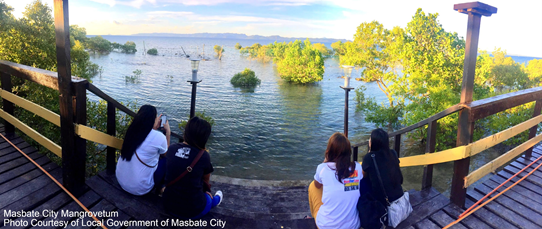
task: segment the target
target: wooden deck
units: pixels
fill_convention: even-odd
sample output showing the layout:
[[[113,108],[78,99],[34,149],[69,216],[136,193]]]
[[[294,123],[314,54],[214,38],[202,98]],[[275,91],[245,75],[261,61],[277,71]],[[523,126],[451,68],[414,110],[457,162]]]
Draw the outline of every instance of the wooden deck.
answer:
[[[302,219],[306,215],[310,215],[307,194],[307,182],[282,182],[235,179],[216,176],[212,180],[213,190],[223,190],[225,197],[223,203],[204,218],[208,223],[212,219],[219,219],[226,222],[225,228],[316,228],[313,219]],[[80,207],[52,181],[4,140],[0,138],[0,210],[10,210],[41,211],[46,209],[58,211],[63,210],[82,211]],[[452,228],[542,228],[542,171],[537,171],[512,189],[464,220]],[[150,195],[141,197],[132,196],[121,189],[114,177],[103,172],[97,176],[92,177],[86,181],[85,193],[78,199],[92,211],[104,210],[119,212],[116,221],[135,220],[165,220],[170,217],[163,211],[159,197]],[[411,216],[397,228],[440,228],[455,220],[463,210],[449,202],[451,201],[434,189],[422,191],[409,190],[414,211]],[[473,203],[531,161],[527,159],[519,158],[489,179],[468,192],[467,207]],[[57,179],[61,179],[61,169],[19,137],[11,137],[14,143]],[[10,218],[1,213],[0,218],[2,228],[16,228],[3,225],[5,219],[30,221],[35,218],[43,222],[53,219],[40,217],[32,218]],[[534,158],[542,156],[542,147],[538,146],[533,153]],[[76,217],[60,217],[55,221],[74,221]],[[79,226],[76,228],[88,228],[92,226]],[[84,221],[93,221],[89,217]],[[30,224],[24,228],[31,228]],[[45,228],[59,228],[52,226]],[[526,172],[518,176],[524,176]],[[537,162],[535,166],[542,162]]]

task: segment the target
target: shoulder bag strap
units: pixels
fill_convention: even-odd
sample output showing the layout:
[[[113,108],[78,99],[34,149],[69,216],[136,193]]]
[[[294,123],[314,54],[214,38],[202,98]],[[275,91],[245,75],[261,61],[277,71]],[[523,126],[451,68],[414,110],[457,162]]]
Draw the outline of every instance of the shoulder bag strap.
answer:
[[[205,150],[202,149],[198,154],[191,164],[191,165],[187,167],[185,171],[174,180],[173,180],[166,185],[166,187],[168,187],[172,185],[178,181],[182,178],[188,173],[191,172],[196,163],[197,163],[202,156],[205,151]]]
[[[375,168],[379,181],[381,187],[384,193],[386,202],[387,202],[387,205],[390,206],[390,201],[389,203],[388,197],[383,184],[377,163],[376,164],[375,153],[371,154],[371,157],[375,166]]]
[[[158,164],[159,163],[155,164],[157,165],[151,166],[143,162],[139,157],[137,153],[137,151],[135,151],[135,154],[138,160],[144,165],[150,168],[153,168],[157,166]]]

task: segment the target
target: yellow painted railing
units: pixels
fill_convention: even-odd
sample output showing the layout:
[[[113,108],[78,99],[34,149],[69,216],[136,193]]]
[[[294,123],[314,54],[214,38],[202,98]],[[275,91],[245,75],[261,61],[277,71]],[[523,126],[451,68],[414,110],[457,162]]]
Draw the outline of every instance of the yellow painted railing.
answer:
[[[542,115],[537,116],[517,125],[495,134],[479,140],[468,145],[454,148],[438,152],[399,158],[401,167],[419,166],[428,165],[454,161],[466,158],[477,154],[489,148],[498,144],[519,134],[542,122]],[[520,145],[474,171],[469,174],[465,179],[465,183],[464,187],[468,187],[484,176],[494,171],[536,144],[542,140],[542,134],[541,134]]]
[[[0,117],[5,120],[7,121],[27,135],[46,148],[58,156],[61,157],[62,153],[61,152],[61,147],[47,138],[42,135],[16,118],[6,112],[2,110],[0,110]]]
[[[60,126],[60,116],[57,114],[39,105],[27,100],[7,91],[0,89],[0,97],[9,101],[16,105],[33,113],[58,126]],[[56,144],[26,125],[16,118],[9,114],[1,110],[0,111],[0,117],[12,124],[30,137],[32,138],[58,156],[61,157],[61,147]],[[123,140],[86,126],[78,124],[75,124],[75,133],[84,139],[105,145],[113,147],[117,149],[121,149]]]

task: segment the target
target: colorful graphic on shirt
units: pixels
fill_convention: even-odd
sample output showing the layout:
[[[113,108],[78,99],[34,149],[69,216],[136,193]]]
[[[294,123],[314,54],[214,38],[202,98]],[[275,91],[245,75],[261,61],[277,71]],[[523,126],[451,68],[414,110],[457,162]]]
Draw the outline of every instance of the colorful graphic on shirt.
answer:
[[[358,177],[358,170],[354,170],[354,171],[351,176],[347,177],[349,178],[353,178]]]
[[[184,159],[188,159],[189,157],[190,152],[190,148],[186,147],[182,147],[184,148],[179,148],[175,155],[177,157]]]
[[[358,179],[358,172],[356,169],[353,174],[347,178],[343,180],[344,187],[344,191],[348,191],[359,190],[359,183],[360,179]]]

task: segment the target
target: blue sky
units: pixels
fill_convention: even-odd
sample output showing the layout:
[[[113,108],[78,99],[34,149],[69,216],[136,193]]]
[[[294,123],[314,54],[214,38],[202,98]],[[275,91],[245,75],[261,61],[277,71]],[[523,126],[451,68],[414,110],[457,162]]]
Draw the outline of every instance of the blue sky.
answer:
[[[352,40],[357,27],[361,23],[376,20],[390,29],[396,26],[405,27],[418,8],[430,13],[439,13],[439,19],[445,30],[456,32],[461,36],[466,37],[467,16],[453,10],[453,5],[464,1],[458,0],[411,0],[407,1],[341,0],[336,1],[326,0],[77,0],[70,2],[70,24],[77,24],[86,28],[89,35],[127,35],[139,33],[198,33],[202,32],[217,33],[243,33],[249,35],[278,35],[286,37],[322,37],[346,39]],[[480,49],[492,51],[496,46],[506,50],[509,54],[542,57],[542,0],[523,1],[489,0],[483,2],[498,8],[497,14],[482,19],[479,45]],[[33,0],[5,0],[8,4],[14,7],[16,16],[22,15],[24,7]],[[52,0],[41,0],[50,6],[54,5]]]

